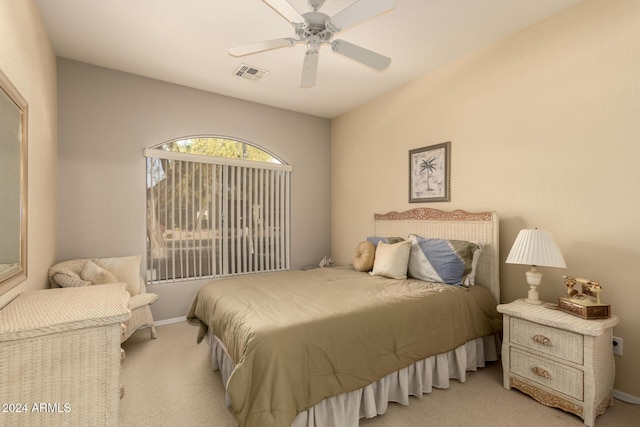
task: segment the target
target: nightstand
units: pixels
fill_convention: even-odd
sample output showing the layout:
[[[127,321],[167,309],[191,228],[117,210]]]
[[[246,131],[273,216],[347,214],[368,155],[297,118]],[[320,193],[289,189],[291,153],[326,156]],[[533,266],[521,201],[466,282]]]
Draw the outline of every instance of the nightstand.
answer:
[[[547,406],[556,407],[579,416],[587,426],[593,426],[597,416],[603,414],[611,404],[615,371],[612,343],[612,328],[620,322],[617,316],[600,320],[587,320],[540,305],[529,304],[520,299],[508,304],[498,305],[497,310],[503,314],[503,329],[504,335],[502,348],[503,384],[506,389],[517,388]]]

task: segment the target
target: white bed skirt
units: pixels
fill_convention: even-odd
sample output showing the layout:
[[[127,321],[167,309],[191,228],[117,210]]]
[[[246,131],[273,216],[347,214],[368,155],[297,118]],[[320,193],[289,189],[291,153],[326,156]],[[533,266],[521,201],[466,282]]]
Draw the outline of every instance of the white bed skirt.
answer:
[[[291,426],[296,427],[358,426],[360,418],[371,418],[386,412],[389,402],[395,402],[405,405],[409,405],[409,396],[418,396],[431,392],[434,387],[444,389],[449,388],[449,379],[456,379],[462,382],[466,382],[466,371],[474,371],[485,366],[485,362],[498,360],[500,345],[499,338],[493,335],[472,340],[449,352],[436,355],[420,361],[408,367],[395,372],[363,388],[328,398],[306,411],[298,414]],[[221,341],[211,334],[206,337],[209,344],[212,368],[220,371],[225,387],[233,369],[234,365]],[[230,398],[227,392],[226,397],[227,406],[231,405]]]

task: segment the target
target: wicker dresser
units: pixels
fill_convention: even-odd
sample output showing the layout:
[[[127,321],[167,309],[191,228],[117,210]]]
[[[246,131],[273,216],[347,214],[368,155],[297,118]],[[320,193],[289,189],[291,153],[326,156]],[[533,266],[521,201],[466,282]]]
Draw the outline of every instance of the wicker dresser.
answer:
[[[128,306],[129,295],[119,284],[73,288],[50,289],[24,292],[0,310],[0,426],[117,426],[118,412],[120,393],[121,323],[130,317]]]
[[[545,405],[556,407],[580,416],[589,427],[594,425],[595,417],[605,412],[612,403],[612,395],[615,372],[612,344],[612,328],[620,321],[616,316],[601,320],[587,320],[559,311],[518,300],[509,304],[498,305],[497,310],[503,314],[504,336],[502,354],[504,388],[517,388]]]

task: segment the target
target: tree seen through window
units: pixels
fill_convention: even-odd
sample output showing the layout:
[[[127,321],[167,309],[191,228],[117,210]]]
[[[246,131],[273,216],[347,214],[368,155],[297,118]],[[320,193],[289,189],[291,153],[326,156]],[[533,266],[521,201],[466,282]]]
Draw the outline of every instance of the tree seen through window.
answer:
[[[272,154],[247,142],[217,137],[193,137],[166,142],[144,152],[147,159],[147,237],[149,281],[174,280],[289,269],[289,196],[291,167]],[[192,155],[202,156],[201,160]]]

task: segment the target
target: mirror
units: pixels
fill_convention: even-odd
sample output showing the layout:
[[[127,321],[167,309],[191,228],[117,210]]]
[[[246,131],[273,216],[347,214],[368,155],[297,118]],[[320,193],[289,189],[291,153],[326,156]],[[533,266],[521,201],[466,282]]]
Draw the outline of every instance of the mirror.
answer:
[[[0,293],[4,292],[25,280],[27,276],[27,169],[27,103],[5,75],[0,70]]]

